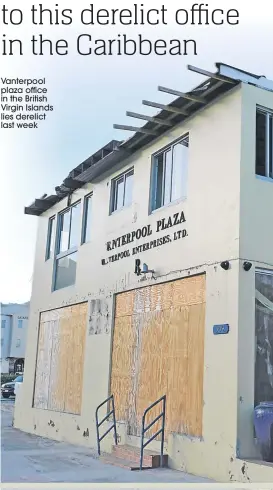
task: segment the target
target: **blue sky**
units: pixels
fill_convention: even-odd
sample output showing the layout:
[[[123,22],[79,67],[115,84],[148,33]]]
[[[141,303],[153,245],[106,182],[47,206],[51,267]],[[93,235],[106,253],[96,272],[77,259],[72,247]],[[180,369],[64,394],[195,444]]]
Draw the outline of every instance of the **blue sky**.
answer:
[[[143,98],[165,103],[171,101],[172,97],[157,91],[157,85],[164,85],[182,91],[187,91],[204,79],[186,70],[186,65],[191,64],[213,71],[215,62],[220,61],[273,79],[273,42],[272,23],[267,0],[261,0],[257,10],[246,2],[232,2],[228,0],[208,1],[211,8],[240,8],[240,25],[236,27],[180,27],[172,24],[167,27],[131,28],[126,29],[127,35],[141,32],[148,37],[169,38],[196,38],[199,56],[129,57],[82,57],[75,54],[75,38],[82,32],[91,33],[90,28],[81,26],[76,22],[66,27],[30,27],[27,16],[24,25],[16,28],[4,27],[4,32],[11,37],[15,35],[24,40],[25,46],[29,46],[29,38],[34,30],[54,39],[65,37],[70,42],[71,50],[69,56],[31,56],[28,51],[21,57],[1,57],[1,76],[25,78],[46,77],[49,101],[54,107],[54,112],[49,115],[47,121],[41,123],[38,130],[0,130],[1,203],[0,212],[1,233],[0,302],[21,302],[29,299],[31,291],[31,282],[34,258],[37,218],[23,215],[24,206],[31,203],[34,198],[50,192],[63,181],[70,170],[110,140],[127,138],[129,134],[112,129],[114,123],[137,124],[125,117],[126,110],[153,114],[157,111],[140,105]],[[73,7],[74,16],[78,20],[80,9],[88,7],[88,3],[84,1],[75,2],[61,0],[58,4],[64,8]],[[92,35],[99,37],[115,37],[117,33],[124,32],[124,28],[92,29]],[[113,6],[109,0],[94,3],[101,8]],[[8,7],[19,8],[23,3],[13,0]],[[144,3],[152,8],[159,5],[157,1],[149,0]],[[130,5],[123,0],[115,3],[116,8]],[[181,8],[181,2],[174,1],[169,9]],[[28,11],[32,2],[28,0],[24,1],[24,12]],[[192,2],[184,0],[183,8],[190,6]],[[51,0],[46,2],[47,7],[55,5]]]

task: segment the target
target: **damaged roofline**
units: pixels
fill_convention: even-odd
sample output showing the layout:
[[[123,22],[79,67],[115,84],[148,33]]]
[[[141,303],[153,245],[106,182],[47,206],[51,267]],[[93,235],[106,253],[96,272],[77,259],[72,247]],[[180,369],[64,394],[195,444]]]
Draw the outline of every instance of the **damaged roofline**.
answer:
[[[25,214],[39,216],[59,202],[87,183],[98,181],[102,176],[113,169],[117,164],[122,162],[131,155],[159,137],[171,128],[184,121],[217,98],[241,83],[248,83],[267,90],[273,90],[273,82],[263,77],[244,71],[223,63],[216,63],[217,72],[213,73],[199,68],[188,65],[187,69],[208,78],[190,92],[186,93],[158,86],[158,90],[174,95],[179,95],[176,99],[167,105],[143,100],[143,104],[162,109],[154,117],[146,116],[147,123],[142,127],[119,125],[113,125],[118,129],[133,131],[133,135],[124,141],[113,140],[72,170],[62,184],[54,189],[56,194],[48,196],[46,194],[33,202],[30,206],[25,207]],[[127,116],[145,120],[145,116],[128,111]]]

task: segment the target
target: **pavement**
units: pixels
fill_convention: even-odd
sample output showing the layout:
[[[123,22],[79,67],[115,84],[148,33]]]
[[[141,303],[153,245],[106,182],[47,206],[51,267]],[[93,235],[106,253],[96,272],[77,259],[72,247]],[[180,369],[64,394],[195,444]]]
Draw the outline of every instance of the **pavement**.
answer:
[[[213,481],[181,472],[163,468],[141,471],[132,471],[106,464],[99,460],[93,450],[28,434],[12,427],[12,422],[14,403],[13,399],[1,399],[1,425],[2,435],[1,444],[2,448],[1,455],[1,483],[8,483],[124,483],[209,483]],[[195,490],[195,486],[191,486],[191,490]]]

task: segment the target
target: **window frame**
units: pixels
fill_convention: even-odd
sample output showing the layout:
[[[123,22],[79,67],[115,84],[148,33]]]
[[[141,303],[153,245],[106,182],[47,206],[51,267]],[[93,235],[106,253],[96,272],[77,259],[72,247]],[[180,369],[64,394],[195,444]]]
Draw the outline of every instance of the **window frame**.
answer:
[[[113,178],[111,182],[110,201],[109,211],[109,215],[111,215],[120,211],[123,209],[128,208],[132,205],[132,201],[130,204],[125,205],[126,182],[126,178],[130,175],[134,176],[134,166],[130,167],[130,168]],[[117,186],[117,182],[121,180],[122,178],[123,180],[124,187],[123,194],[123,204],[120,208],[116,209],[114,208],[117,194],[116,192]]]
[[[255,121],[256,123],[255,146],[255,174],[258,179],[265,180],[273,183],[273,110],[256,104],[256,117]],[[266,115],[265,138],[265,176],[257,174],[257,149],[256,151],[257,145],[257,115],[258,113]],[[271,144],[272,148],[271,149],[271,163],[270,160],[270,116],[272,120],[272,125]],[[271,170],[270,167],[270,162],[271,164]]]
[[[172,143],[165,146],[159,150],[152,154],[151,161],[150,186],[149,208],[148,212],[151,214],[159,210],[179,202],[187,199],[187,196],[182,196],[174,200],[169,202],[158,207],[153,207],[156,200],[157,186],[156,160],[160,155],[163,155],[163,161],[164,169],[163,167],[162,190],[162,195],[161,200],[165,199],[164,198],[165,190],[165,169],[166,155],[170,150],[172,155],[171,174],[171,179],[172,181],[173,170],[173,159],[174,147],[178,144],[184,141],[188,141],[186,147],[189,148],[189,132],[174,140]],[[172,192],[172,182],[171,181],[170,193],[170,197]]]
[[[46,247],[45,260],[45,261],[49,260],[53,258],[54,258],[54,253],[55,247],[54,240],[56,236],[56,229],[54,234],[54,225],[56,222],[56,215],[52,215],[48,220],[47,237]],[[52,243],[52,257],[50,253],[51,249],[51,241]]]
[[[83,212],[82,221],[81,240],[81,245],[83,245],[87,243],[90,243],[91,239],[86,240],[86,233],[88,214],[88,209],[87,205],[88,199],[90,199],[92,203],[93,199],[93,192],[90,192],[90,193],[85,196],[84,195]],[[92,205],[91,203],[91,214],[92,212]]]
[[[61,227],[60,227],[62,216],[68,212],[70,213],[69,230],[69,234],[68,245],[70,241],[71,228],[72,216],[72,209],[78,205],[81,205],[81,198],[68,207],[59,212],[57,218],[57,230],[55,242],[54,255],[53,281],[52,282],[52,292],[58,291],[64,289],[65,287],[69,287],[73,286],[72,284],[69,286],[64,286],[64,288],[60,288],[56,289],[57,269],[57,265],[59,260],[63,258],[78,252],[79,247],[81,243],[81,218],[79,224],[79,244],[62,252],[59,251],[61,243]]]

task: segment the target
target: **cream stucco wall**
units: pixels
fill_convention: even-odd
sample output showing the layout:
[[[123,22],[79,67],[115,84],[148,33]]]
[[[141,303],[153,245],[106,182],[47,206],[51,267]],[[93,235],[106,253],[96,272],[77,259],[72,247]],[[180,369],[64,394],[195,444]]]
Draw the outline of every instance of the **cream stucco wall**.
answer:
[[[256,105],[273,110],[273,93],[253,86],[243,85],[242,90],[242,131],[241,150],[242,154],[241,163],[240,218],[240,245],[239,249],[242,262],[245,260],[250,261],[253,265],[250,271],[246,272],[240,267],[239,286],[239,323],[238,362],[238,452],[241,457],[255,457],[257,451],[254,445],[252,420],[254,401],[255,336],[255,268],[273,269],[273,181],[255,176]]]
[[[246,336],[249,320],[253,337],[253,271],[242,274],[242,256],[259,258],[259,242],[248,247],[248,238],[244,235],[248,229],[249,213],[244,214],[243,207],[251,206],[247,190],[242,181],[248,170],[248,139],[253,129],[248,118],[249,105],[258,93],[250,92],[250,87],[244,86],[235,89],[129,159],[125,163],[125,169],[134,166],[133,206],[109,216],[110,181],[119,172],[114,172],[94,185],[91,184],[73,194],[73,203],[93,190],[92,241],[79,247],[76,285],[51,293],[53,260],[45,261],[45,252],[48,218],[66,207],[65,200],[39,218],[39,222],[31,304],[24,383],[16,404],[15,425],[23,430],[58,439],[96,447],[94,419],[96,406],[108,396],[111,345],[112,313],[115,293],[125,290],[206,272],[206,303],[204,383],[203,436],[201,440],[175,434],[169,439],[167,447],[171,466],[223,481],[238,480],[269,481],[273,479],[272,472],[266,468],[261,476],[256,465],[248,463],[246,471],[242,470],[244,462],[236,459],[237,456],[250,457],[254,451],[250,435],[253,398],[253,381],[249,376],[249,365],[253,371],[253,340]],[[80,416],[45,411],[32,408],[39,316],[39,312],[78,302],[96,299],[106,300],[109,311],[110,334],[90,335],[87,322],[82,411]],[[148,214],[151,154],[188,132],[190,137],[189,150],[188,193],[186,200]],[[135,256],[102,266],[100,260],[112,254],[106,250],[106,242],[150,223],[154,231],[157,220],[183,210],[186,218],[187,237]],[[142,281],[134,275],[134,258],[139,258],[155,271],[156,279]],[[227,335],[213,336],[213,324],[229,323],[231,332]],[[231,260],[231,269],[225,272],[218,264],[224,260]],[[126,427],[118,425],[122,443],[126,441]],[[179,228],[154,233],[150,238],[158,238]],[[265,245],[262,260],[270,259],[270,253]],[[108,438],[103,448],[110,450],[112,439]],[[252,188],[263,183],[252,181],[249,173]],[[132,245],[144,244],[148,239],[142,239]],[[89,428],[89,438],[84,437],[83,432]],[[244,306],[251,303],[251,308],[246,312]],[[238,453],[238,436],[242,453]],[[248,351],[242,353],[245,341]],[[246,443],[243,436],[245,429],[247,433]],[[53,420],[55,425],[48,425],[49,420]]]

